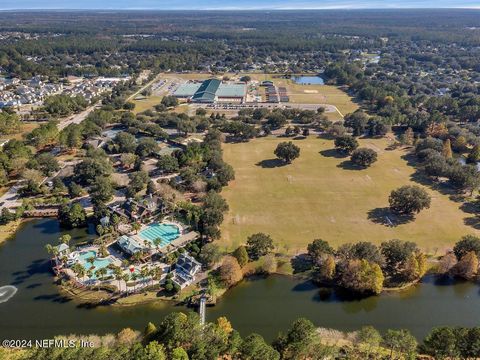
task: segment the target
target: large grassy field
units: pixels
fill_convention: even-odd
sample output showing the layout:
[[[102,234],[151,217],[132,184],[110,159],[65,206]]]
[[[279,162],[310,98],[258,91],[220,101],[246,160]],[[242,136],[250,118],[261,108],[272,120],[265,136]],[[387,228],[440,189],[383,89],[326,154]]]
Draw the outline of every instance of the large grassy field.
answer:
[[[393,228],[379,223],[384,220],[390,191],[400,186],[413,183],[411,176],[415,171],[402,156],[406,154],[405,150],[385,150],[392,140],[384,139],[365,139],[360,141],[362,146],[370,147],[378,151],[379,159],[371,168],[363,170],[351,169],[347,158],[339,158],[333,150],[333,141],[311,136],[307,139],[294,141],[301,149],[301,156],[290,165],[282,166],[275,160],[273,152],[277,144],[285,139],[271,137],[256,139],[248,143],[228,144],[224,145],[224,159],[235,168],[236,178],[222,193],[228,202],[230,209],[222,226],[221,245],[230,250],[247,240],[248,236],[256,232],[269,233],[277,243],[280,252],[294,254],[305,249],[307,244],[316,238],[323,238],[335,246],[348,242],[369,241],[376,243],[395,238],[414,241],[430,253],[439,253],[454,244],[461,236],[479,232],[472,227],[465,225],[464,220],[472,216],[460,210],[461,204],[450,200],[449,196],[427,188],[432,197],[431,209],[422,211],[413,222],[399,223]]]

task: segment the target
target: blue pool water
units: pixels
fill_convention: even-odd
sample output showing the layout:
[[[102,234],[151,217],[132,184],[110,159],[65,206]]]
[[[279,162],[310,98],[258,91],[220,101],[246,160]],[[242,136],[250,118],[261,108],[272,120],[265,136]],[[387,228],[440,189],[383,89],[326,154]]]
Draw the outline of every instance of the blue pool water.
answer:
[[[84,266],[87,271],[93,267],[93,271],[94,273],[92,278],[96,278],[95,273],[95,271],[101,268],[105,268],[110,264],[112,263],[111,259],[107,258],[104,258],[100,259],[96,257],[97,255],[96,251],[92,250],[88,250],[90,251],[85,251],[80,253],[79,258],[79,262]],[[86,259],[92,258],[90,257],[95,257],[95,259],[92,266],[92,264]],[[108,269],[107,270],[107,275],[111,275],[112,274],[112,270]]]
[[[158,238],[162,239],[160,246],[161,247],[168,245],[171,242],[176,239],[180,236],[180,231],[178,226],[172,224],[156,223],[148,225],[148,227],[140,232],[139,235],[142,239],[150,241],[153,245],[155,239]]]
[[[305,85],[324,85],[324,81],[321,77],[317,76],[298,76],[293,78],[293,81],[298,84]]]

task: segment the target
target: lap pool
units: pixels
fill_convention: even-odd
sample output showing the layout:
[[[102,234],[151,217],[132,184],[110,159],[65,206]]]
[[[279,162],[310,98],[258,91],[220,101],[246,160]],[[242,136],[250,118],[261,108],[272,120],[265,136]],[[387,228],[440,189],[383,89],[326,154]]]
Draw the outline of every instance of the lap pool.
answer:
[[[173,224],[161,223],[155,223],[148,225],[146,229],[140,231],[139,236],[144,240],[146,240],[155,245],[154,243],[155,239],[160,238],[161,242],[159,246],[162,247],[167,245],[180,236],[180,230],[178,226]]]

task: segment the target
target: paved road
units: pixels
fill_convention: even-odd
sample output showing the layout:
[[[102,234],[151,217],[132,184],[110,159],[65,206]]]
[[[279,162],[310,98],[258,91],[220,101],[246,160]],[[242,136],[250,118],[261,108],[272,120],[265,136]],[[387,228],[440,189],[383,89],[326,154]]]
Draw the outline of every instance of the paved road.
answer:
[[[127,97],[126,101],[130,101],[131,100],[136,96],[153,84],[154,82],[158,81],[161,76],[161,74],[157,74],[153,79],[143,86],[138,90],[134,93],[128,97]]]
[[[0,210],[4,207],[9,208],[15,208],[22,205],[22,200],[19,195],[18,191],[21,187],[23,180],[19,180],[15,185],[10,188],[7,192],[0,197]],[[48,181],[51,180],[57,176],[65,166],[74,165],[80,161],[72,160],[74,161],[60,162],[61,169],[50,177],[44,177],[40,184],[43,184]]]
[[[19,200],[19,196],[18,191],[20,187],[21,186],[15,185],[14,184],[7,192],[1,196],[0,197],[0,208],[15,208],[21,205],[21,200]]]
[[[94,110],[100,107],[100,105],[96,104],[89,107],[85,110],[84,111],[69,117],[65,119],[61,120],[58,126],[59,131],[63,130],[64,128],[73,123],[78,124],[85,120],[88,115]]]

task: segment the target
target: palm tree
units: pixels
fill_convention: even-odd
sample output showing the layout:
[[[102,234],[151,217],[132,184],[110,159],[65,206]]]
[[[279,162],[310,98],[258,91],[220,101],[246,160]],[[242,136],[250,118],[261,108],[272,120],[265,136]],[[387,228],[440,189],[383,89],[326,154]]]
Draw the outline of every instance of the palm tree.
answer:
[[[84,278],[86,274],[86,270],[84,266],[83,265],[79,263],[75,263],[72,267],[71,269],[72,269],[78,278],[82,279]]]
[[[163,275],[163,270],[159,267],[155,267],[150,270],[151,275],[152,287],[154,283],[154,280],[160,280],[162,273]]]
[[[94,272],[97,278],[98,282],[98,290],[100,290],[100,283],[103,279],[104,277],[107,273],[107,269],[104,267],[105,268],[100,268]]]
[[[153,240],[153,244],[154,244],[157,250],[158,253],[162,240],[160,237],[158,237]]]
[[[134,293],[136,290],[136,282],[138,278],[138,274],[134,272],[132,273],[131,274],[131,279],[134,283]]]
[[[133,222],[131,226],[133,231],[135,231],[135,234],[137,234],[141,227],[141,224],[137,222]]]
[[[143,242],[145,247],[148,248],[152,247],[151,246],[151,244],[148,240],[144,240]]]
[[[71,240],[71,235],[67,234],[64,234],[58,239],[60,243],[64,243],[64,244],[68,245]]]
[[[99,248],[99,252],[101,257],[106,257],[108,256],[108,252],[106,247],[104,243],[102,243],[102,244]]]
[[[141,269],[140,273],[141,279],[142,277],[142,282],[145,282],[146,278],[148,277],[150,273],[149,274],[149,269],[145,267]]]
[[[143,255],[142,252],[138,251],[136,252],[132,255],[132,258],[134,261],[135,262],[139,263]]]
[[[55,246],[50,245],[52,244],[47,244],[46,246],[45,244],[45,249],[47,252],[47,253],[51,254],[55,257],[59,256],[58,255],[58,248]]]
[[[125,283],[125,288],[128,293],[128,282],[130,278],[130,275],[127,273],[123,273],[122,275],[122,279]]]
[[[85,260],[89,263],[90,263],[91,266],[89,270],[93,270],[95,267],[94,265],[95,257],[93,256],[88,258]]]
[[[100,224],[99,223],[96,227],[96,230],[100,237],[101,236],[105,233],[105,228]]]
[[[114,229],[116,230],[119,223],[120,223],[120,219],[118,215],[117,214],[113,214],[111,218],[111,222],[112,224]]]
[[[109,268],[113,273],[116,281],[117,279],[118,283],[118,289],[120,289],[120,281],[122,278],[122,269],[118,266],[112,263],[107,266],[108,270]]]
[[[118,282],[118,288],[120,291],[120,280],[124,279],[123,278],[123,273],[122,269],[118,266],[115,266],[114,271],[113,269],[115,278]]]

